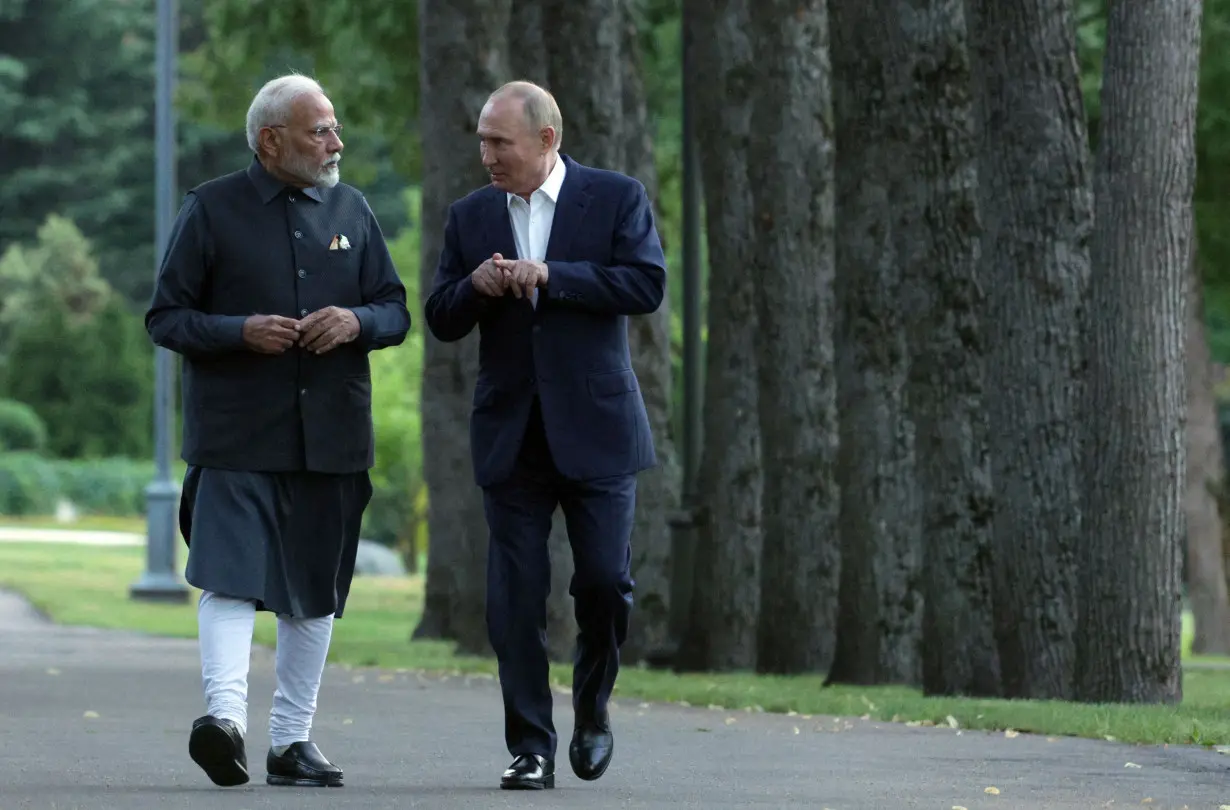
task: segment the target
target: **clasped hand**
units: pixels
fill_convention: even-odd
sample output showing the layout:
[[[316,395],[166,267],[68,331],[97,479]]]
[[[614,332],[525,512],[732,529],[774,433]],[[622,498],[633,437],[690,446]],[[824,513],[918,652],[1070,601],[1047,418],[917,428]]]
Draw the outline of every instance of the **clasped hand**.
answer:
[[[471,273],[471,279],[474,287],[480,294],[491,297],[500,297],[510,290],[516,298],[530,298],[533,288],[546,286],[548,279],[548,271],[546,263],[528,260],[513,260],[505,259],[497,252]]]
[[[260,353],[276,355],[281,354],[295,344],[315,354],[323,354],[345,343],[351,342],[358,336],[360,329],[358,318],[352,310],[339,307],[325,307],[300,320],[278,315],[252,315],[244,322],[242,332],[245,343],[252,350]]]

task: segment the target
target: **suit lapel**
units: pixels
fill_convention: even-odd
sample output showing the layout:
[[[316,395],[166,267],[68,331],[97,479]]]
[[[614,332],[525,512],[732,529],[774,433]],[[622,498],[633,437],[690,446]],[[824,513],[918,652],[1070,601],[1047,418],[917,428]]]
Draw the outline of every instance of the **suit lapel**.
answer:
[[[574,237],[584,217],[590,202],[590,196],[587,189],[589,183],[585,168],[561,154],[560,159],[565,160],[566,174],[555,209],[545,257],[547,261],[561,261],[566,260]]]
[[[493,188],[487,205],[489,209],[484,219],[486,230],[486,241],[490,248],[490,253],[499,253],[506,259],[516,259],[518,256],[505,193]]]

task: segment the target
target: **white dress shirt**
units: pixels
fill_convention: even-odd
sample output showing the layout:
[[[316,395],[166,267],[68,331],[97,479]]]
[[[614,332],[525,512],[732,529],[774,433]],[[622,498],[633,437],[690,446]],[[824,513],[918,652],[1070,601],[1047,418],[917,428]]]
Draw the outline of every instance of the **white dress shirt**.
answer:
[[[507,193],[507,202],[518,258],[527,260],[544,261],[552,226],[555,209],[566,172],[563,159],[557,153],[554,166],[543,184],[531,194],[528,202],[517,194]],[[538,291],[536,287],[532,292],[531,303],[536,307]]]

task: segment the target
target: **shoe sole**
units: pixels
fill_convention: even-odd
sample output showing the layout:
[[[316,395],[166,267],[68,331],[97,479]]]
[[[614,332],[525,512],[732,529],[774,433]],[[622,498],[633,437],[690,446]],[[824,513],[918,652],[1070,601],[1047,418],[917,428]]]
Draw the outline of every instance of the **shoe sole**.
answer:
[[[500,787],[505,790],[536,790],[551,789],[555,787],[555,782],[554,775],[545,777],[542,781],[534,780],[502,780]]]
[[[276,777],[271,773],[264,777],[264,783],[273,785],[279,788],[343,788],[342,779],[305,779],[297,777]]]
[[[250,780],[247,769],[237,756],[237,748],[230,734],[222,728],[212,725],[204,725],[193,730],[190,736],[189,753],[192,760],[203,770],[213,783],[221,787],[232,787],[245,784]]]

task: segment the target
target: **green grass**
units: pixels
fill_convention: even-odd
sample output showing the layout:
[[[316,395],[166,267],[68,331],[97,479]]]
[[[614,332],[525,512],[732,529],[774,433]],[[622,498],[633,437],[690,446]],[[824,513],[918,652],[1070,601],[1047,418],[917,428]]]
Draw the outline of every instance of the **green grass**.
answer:
[[[1191,668],[1184,677],[1185,700],[1178,706],[1079,705],[1054,702],[923,698],[916,690],[894,687],[824,687],[817,677],[773,677],[742,674],[680,674],[626,667],[616,688],[616,698],[675,702],[732,710],[794,712],[807,718],[833,715],[944,726],[953,720],[963,728],[1116,739],[1123,742],[1222,744],[1230,743],[1230,671]],[[170,636],[195,637],[195,602],[170,606],[134,602],[127,597],[128,588],[142,572],[143,549],[14,543],[0,545],[0,587],[19,591],[54,620],[63,624],[129,629]],[[330,658],[336,662],[357,667],[494,674],[494,660],[454,656],[446,643],[408,641],[421,607],[421,579],[358,577],[345,616],[336,627]],[[259,615],[256,633],[258,643],[272,646],[276,634],[272,616]],[[571,679],[568,666],[552,666],[552,679],[564,685]]]
[[[3,528],[53,529],[83,531],[113,531],[127,533],[145,534],[147,527],[147,523],[144,517],[126,517],[85,515],[77,518],[70,522],[62,522],[51,516],[18,516],[2,515]]]

